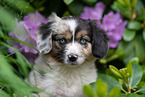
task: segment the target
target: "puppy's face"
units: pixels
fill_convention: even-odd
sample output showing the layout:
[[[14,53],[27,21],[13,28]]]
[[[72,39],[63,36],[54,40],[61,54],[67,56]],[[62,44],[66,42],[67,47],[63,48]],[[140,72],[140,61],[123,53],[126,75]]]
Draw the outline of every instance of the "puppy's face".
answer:
[[[98,58],[102,58],[107,52],[108,51],[107,40],[104,34],[104,31],[96,27],[96,23],[92,22],[94,21],[87,20],[83,20],[79,18],[73,17],[58,18],[55,14],[54,17],[49,20],[51,21],[46,24],[41,25],[40,30],[40,31],[37,35],[37,39],[38,49],[44,54],[49,54],[49,58],[50,56],[52,60],[53,59],[58,62],[72,67],[81,65],[82,64],[88,62],[92,60],[96,57]]]

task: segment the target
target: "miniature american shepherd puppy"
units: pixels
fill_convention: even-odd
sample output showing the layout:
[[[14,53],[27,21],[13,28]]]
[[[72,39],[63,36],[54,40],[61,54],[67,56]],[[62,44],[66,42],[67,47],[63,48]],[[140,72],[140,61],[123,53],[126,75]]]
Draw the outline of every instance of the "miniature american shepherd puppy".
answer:
[[[104,31],[98,27],[97,26],[96,21],[90,20],[84,20],[77,17],[70,16],[61,18],[59,17],[55,14],[53,14],[53,15],[49,20],[48,24],[43,24],[41,25],[37,34],[37,46],[39,50],[44,56],[39,57],[36,61],[34,66],[35,70],[34,70],[30,73],[30,77],[31,83],[44,91],[53,95],[56,97],[84,97],[82,89],[83,85],[88,84],[89,84],[96,81],[97,77],[96,69],[95,67],[95,63],[94,63],[96,58],[99,59],[106,55],[108,50],[108,48],[107,39]],[[50,96],[44,93],[39,93],[39,97],[50,97]]]

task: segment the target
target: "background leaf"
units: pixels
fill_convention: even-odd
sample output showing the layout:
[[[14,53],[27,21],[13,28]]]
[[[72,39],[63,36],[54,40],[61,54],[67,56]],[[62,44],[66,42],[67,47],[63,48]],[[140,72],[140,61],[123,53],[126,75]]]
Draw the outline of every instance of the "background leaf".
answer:
[[[113,88],[113,87],[117,86],[121,88],[122,88],[122,85],[116,80],[110,76],[103,74],[98,74],[98,78],[102,79],[103,81],[103,82],[107,83],[108,87],[107,85],[108,89],[109,93]]]
[[[123,38],[125,41],[129,41],[133,40],[136,34],[136,32],[128,29],[127,29],[124,31]]]
[[[140,62],[144,63],[145,61],[145,41],[144,41],[142,36],[140,35],[142,34],[140,34],[136,36],[135,43],[136,56],[139,58]]]
[[[143,33],[142,31],[144,42],[145,40],[145,30],[144,28]]]
[[[95,95],[92,88],[90,88],[92,87],[88,85],[84,85],[83,90],[84,94],[88,97],[95,97]]]
[[[97,97],[106,97],[107,89],[107,84],[102,81],[103,80],[98,79],[96,83],[96,89]]]
[[[74,1],[72,0],[63,0],[67,6],[68,5],[70,4]]]
[[[142,77],[142,69],[139,64],[135,63],[131,63],[133,72],[132,76],[130,80],[130,86],[133,87],[137,85],[140,81]]]
[[[127,26],[128,29],[135,30],[140,30],[142,28],[142,24],[140,22],[136,21],[131,21],[133,22],[129,22]]]
[[[145,87],[143,87],[138,90],[140,93],[145,93]]]
[[[114,87],[110,92],[108,96],[106,97],[118,97],[120,93],[120,88],[118,87]]]

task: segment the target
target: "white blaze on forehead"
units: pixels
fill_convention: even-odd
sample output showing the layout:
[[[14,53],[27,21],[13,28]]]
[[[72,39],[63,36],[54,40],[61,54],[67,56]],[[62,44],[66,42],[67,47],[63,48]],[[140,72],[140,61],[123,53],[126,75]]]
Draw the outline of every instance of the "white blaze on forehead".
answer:
[[[73,37],[73,44],[74,42],[75,31],[78,24],[77,24],[76,20],[72,19],[68,20],[67,21],[67,25],[69,25],[69,28],[72,33]]]
[[[81,45],[80,44],[75,42],[76,43],[71,43],[67,44],[66,48],[67,50],[66,55],[68,55],[72,53],[72,54],[76,54],[80,56],[82,55]]]

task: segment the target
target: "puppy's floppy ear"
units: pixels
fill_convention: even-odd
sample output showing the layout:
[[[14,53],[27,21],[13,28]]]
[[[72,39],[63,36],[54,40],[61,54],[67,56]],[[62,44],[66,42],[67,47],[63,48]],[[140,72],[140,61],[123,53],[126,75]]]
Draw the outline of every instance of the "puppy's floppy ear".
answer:
[[[39,32],[37,34],[37,47],[42,54],[45,54],[50,52],[52,48],[52,34],[51,36],[52,32],[50,28],[51,22],[46,23],[48,24],[41,24],[41,26],[39,28]]]
[[[91,22],[89,22],[90,24],[92,36],[92,53],[95,57],[100,58],[101,58],[107,54],[108,50],[108,41],[107,43],[108,40],[105,34],[105,31],[98,27],[97,26],[96,21],[92,20],[88,20]]]

